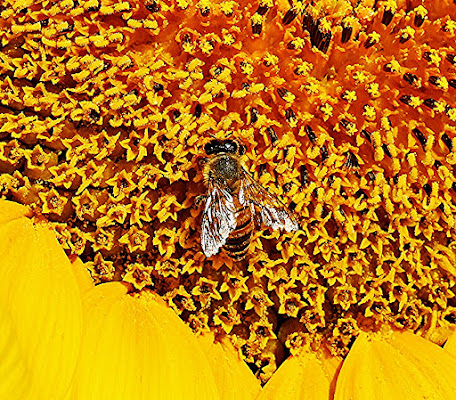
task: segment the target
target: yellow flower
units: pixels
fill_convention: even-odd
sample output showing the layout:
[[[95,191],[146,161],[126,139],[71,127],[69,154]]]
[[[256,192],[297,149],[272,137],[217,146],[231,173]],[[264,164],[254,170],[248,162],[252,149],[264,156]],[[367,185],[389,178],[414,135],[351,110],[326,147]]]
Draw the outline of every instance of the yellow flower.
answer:
[[[98,0],[45,2],[6,0],[0,14],[0,196],[31,208],[36,221],[43,221],[56,232],[59,244],[72,260],[79,255],[96,285],[121,280],[131,284],[133,293],[152,290],[165,300],[195,332],[229,337],[242,359],[250,363],[258,378],[265,384],[288,353],[294,354],[309,341],[337,356],[346,358],[357,335],[407,329],[440,345],[455,326],[456,200],[455,164],[456,110],[454,102],[456,53],[454,21],[447,11],[453,7],[452,1],[347,1],[238,2],[131,0],[109,3]],[[296,215],[301,229],[294,233],[280,232],[255,223],[245,260],[235,260],[222,253],[207,259],[201,251],[201,218],[205,211],[197,203],[208,189],[201,169],[206,144],[213,140],[234,139],[246,149],[241,161],[256,180]],[[14,328],[11,322],[5,322],[6,331]]]

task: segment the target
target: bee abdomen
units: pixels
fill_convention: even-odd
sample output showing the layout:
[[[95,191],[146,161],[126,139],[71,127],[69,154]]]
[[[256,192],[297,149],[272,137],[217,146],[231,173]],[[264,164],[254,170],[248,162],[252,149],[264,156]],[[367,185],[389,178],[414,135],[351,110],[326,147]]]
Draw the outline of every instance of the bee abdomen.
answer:
[[[242,250],[249,245],[251,236],[251,231],[243,235],[238,237],[232,237],[230,236],[227,240],[225,246],[225,248],[232,250]]]
[[[228,255],[235,260],[240,260],[244,258],[248,250],[252,234],[253,228],[253,224],[251,212],[249,207],[243,207],[236,212],[237,218],[238,223],[236,229],[232,231],[225,244],[223,248]]]
[[[247,252],[250,242],[252,232],[251,231],[241,236],[236,238],[229,238],[224,246],[225,251],[229,254],[232,258],[239,259],[243,258]]]

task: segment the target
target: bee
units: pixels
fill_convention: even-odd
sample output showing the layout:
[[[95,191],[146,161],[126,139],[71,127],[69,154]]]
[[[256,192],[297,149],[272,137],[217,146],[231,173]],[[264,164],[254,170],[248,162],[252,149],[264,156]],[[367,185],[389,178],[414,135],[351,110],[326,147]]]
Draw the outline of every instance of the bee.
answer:
[[[247,252],[255,225],[261,223],[275,230],[283,229],[289,232],[298,230],[299,226],[294,216],[286,209],[284,204],[259,184],[245,169],[240,157],[245,153],[245,147],[232,140],[213,140],[204,146],[208,158],[204,160],[203,175],[207,189],[207,193],[202,221],[201,236],[201,246],[206,257],[210,257],[218,253],[221,247],[233,260],[240,260],[244,258]]]

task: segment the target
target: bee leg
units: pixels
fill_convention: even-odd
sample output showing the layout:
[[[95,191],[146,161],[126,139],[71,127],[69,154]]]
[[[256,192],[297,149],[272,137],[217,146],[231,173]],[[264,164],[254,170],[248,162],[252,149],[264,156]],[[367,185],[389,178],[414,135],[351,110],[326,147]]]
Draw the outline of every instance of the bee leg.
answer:
[[[208,162],[208,158],[206,157],[201,158],[198,162],[199,166],[202,167]]]
[[[207,196],[205,195],[200,195],[195,198],[195,205],[199,207],[207,198]]]

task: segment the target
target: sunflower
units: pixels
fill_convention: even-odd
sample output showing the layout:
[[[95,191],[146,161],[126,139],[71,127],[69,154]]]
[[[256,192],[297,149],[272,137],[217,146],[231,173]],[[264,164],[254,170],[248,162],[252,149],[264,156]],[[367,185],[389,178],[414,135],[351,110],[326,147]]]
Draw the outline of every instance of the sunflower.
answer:
[[[263,395],[279,396],[281,374],[295,373],[296,381],[307,370],[338,399],[383,396],[408,390],[391,384],[394,376],[382,373],[393,358],[400,360],[390,369],[408,371],[403,380],[417,390],[415,397],[452,398],[452,377],[436,377],[434,357],[451,373],[451,356],[439,347],[450,337],[456,323],[455,276],[455,195],[453,142],[456,132],[456,63],[454,5],[449,1],[260,1],[256,2],[167,0],[7,1],[0,6],[0,191],[3,198],[18,204],[5,210],[5,245],[18,238],[18,250],[32,274],[56,274],[35,288],[18,289],[8,260],[6,283],[19,291],[5,295],[5,332],[27,338],[27,343],[17,342],[17,349],[32,349],[33,359],[43,359],[33,341],[14,298],[28,291],[33,304],[22,306],[33,316],[43,311],[60,320],[63,307],[72,311],[59,322],[71,335],[48,331],[45,341],[68,340],[73,346],[62,370],[60,352],[70,344],[56,341],[56,359],[47,380],[62,372],[61,387],[48,388],[47,398],[64,396],[74,373],[72,394],[88,397],[91,355],[100,349],[99,374],[107,367],[104,377],[118,376],[111,368],[117,363],[134,368],[147,362],[137,347],[113,363],[103,358],[107,348],[121,347],[116,338],[148,337],[159,342],[166,336],[154,322],[158,317],[183,330],[182,320],[203,342],[179,345],[184,353],[203,346],[244,361],[264,387]],[[206,144],[215,139],[233,139],[245,146],[244,164],[257,182],[282,200],[303,228],[290,234],[260,227],[254,233],[246,257],[238,262],[222,253],[206,258],[200,247],[201,213],[197,200],[206,190],[200,166]],[[227,391],[217,387],[221,377],[203,357],[208,385],[199,397],[211,398]],[[103,343],[85,355],[83,350],[99,332],[108,309],[113,311]],[[147,371],[155,375],[178,360],[166,349],[162,358]],[[76,283],[88,271],[95,288],[80,291]],[[53,281],[62,275],[72,276],[79,270],[69,289]],[[38,287],[53,296],[39,307]],[[168,382],[177,382],[178,366],[167,375]],[[31,375],[30,391],[45,378]],[[127,390],[141,397],[143,384]],[[48,244],[54,240],[49,228],[56,234],[60,250]],[[149,341],[133,343],[154,352]],[[45,229],[44,247],[35,236]],[[411,353],[415,347],[424,353],[422,359]],[[250,372],[240,367],[244,378],[250,382]],[[193,379],[191,374],[182,379],[187,387]],[[28,359],[23,359],[23,372],[30,368]],[[59,258],[48,264],[54,250]],[[366,372],[357,371],[356,365],[365,365]],[[122,393],[113,383],[113,393]]]

